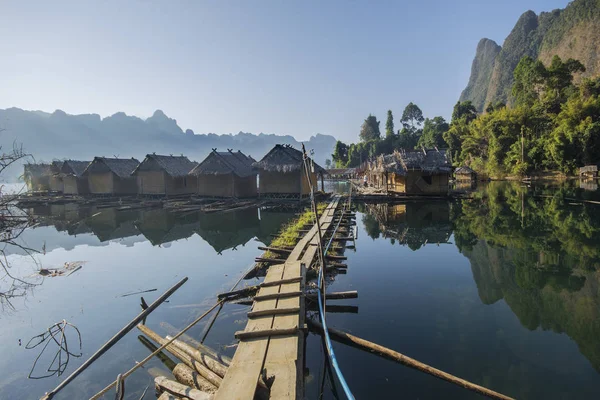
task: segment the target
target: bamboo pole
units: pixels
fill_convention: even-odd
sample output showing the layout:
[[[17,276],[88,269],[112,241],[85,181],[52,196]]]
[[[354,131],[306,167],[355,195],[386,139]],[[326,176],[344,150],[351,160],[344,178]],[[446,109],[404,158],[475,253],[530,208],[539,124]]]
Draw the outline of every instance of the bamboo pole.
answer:
[[[151,304],[148,308],[144,310],[124,327],[118,332],[84,363],[54,389],[46,394],[41,398],[44,400],[50,400],[57,393],[78,376],[82,372],[107,351],[141,321],[145,318],[168,298],[189,279],[185,277],[167,291]],[[125,374],[122,379],[126,378]]]
[[[158,377],[154,379],[158,390],[164,390],[171,393],[184,398],[188,398],[192,400],[213,400],[213,395],[201,391],[197,389],[194,389],[175,381],[169,379],[165,377]]]
[[[510,397],[478,385],[435,368],[395,351],[355,336],[348,333],[331,328],[327,328],[330,335],[336,338],[343,343],[350,343],[354,346],[367,351],[426,373],[441,379],[478,393],[493,399],[506,400],[515,400]],[[307,321],[310,328],[323,333],[323,326],[318,322],[308,319]]]
[[[157,352],[162,350],[167,347],[167,343],[160,347],[153,353],[146,357],[145,359],[138,363],[125,373],[122,375],[124,380],[126,378],[142,366],[153,357],[155,356]],[[223,302],[221,301],[217,302],[203,314],[190,323],[187,327],[174,336],[174,340],[175,339],[184,334],[188,330],[195,325],[202,319]],[[114,381],[90,398],[90,400],[96,400],[102,396],[106,393],[113,387],[116,385],[116,381]]]
[[[190,387],[201,390],[206,390],[207,382],[204,377],[203,377],[190,367],[183,363],[178,363],[172,372],[177,381]]]
[[[213,358],[206,354],[204,354],[198,350],[179,340],[173,340],[172,344],[177,348],[195,359],[204,365],[222,378],[225,376],[228,367]],[[167,335],[166,339],[171,341],[172,337],[168,336]]]
[[[166,350],[178,358],[191,368],[193,368],[209,382],[214,389],[218,388],[223,379],[203,364],[184,352],[181,351],[168,340],[163,338],[149,328],[144,325],[138,324],[138,329],[151,339],[161,345],[167,344]],[[203,389],[208,391],[209,387]]]

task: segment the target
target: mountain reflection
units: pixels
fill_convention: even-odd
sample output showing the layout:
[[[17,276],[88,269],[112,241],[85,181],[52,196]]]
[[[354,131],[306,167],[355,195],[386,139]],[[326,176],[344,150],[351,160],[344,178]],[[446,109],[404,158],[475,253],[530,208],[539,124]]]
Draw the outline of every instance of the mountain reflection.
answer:
[[[115,208],[81,207],[76,204],[41,206],[28,210],[36,217],[36,228],[26,231],[24,239],[31,248],[49,251],[58,248],[69,250],[80,244],[100,246],[112,241],[118,241],[125,245],[130,246],[137,242],[148,241],[155,246],[163,246],[175,241],[189,238],[195,234],[199,235],[218,253],[244,245],[255,237],[268,244],[277,231],[294,216],[294,212],[282,212],[253,208],[222,213],[203,213],[197,212],[175,213],[162,209],[138,210],[119,210]],[[55,232],[66,233],[71,240]],[[54,228],[55,234],[47,229]],[[19,249],[13,249],[17,254]]]
[[[569,187],[558,189],[534,188],[505,182],[490,184],[471,194],[469,198],[448,202],[411,203],[395,205],[366,205],[363,223],[368,235],[374,238],[382,237],[415,250],[428,243],[447,243],[452,233],[458,250],[468,258],[481,301],[485,304],[492,304],[503,299],[526,329],[534,330],[539,328],[567,334],[577,343],[581,352],[599,372],[600,370],[600,205],[584,202],[596,194]]]

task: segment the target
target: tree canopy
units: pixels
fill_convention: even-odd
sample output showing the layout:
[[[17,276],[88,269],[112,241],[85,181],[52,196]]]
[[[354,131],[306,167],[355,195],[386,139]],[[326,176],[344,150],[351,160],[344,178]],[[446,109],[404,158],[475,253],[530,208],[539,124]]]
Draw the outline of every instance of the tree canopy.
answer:
[[[392,110],[388,110],[387,114],[386,129],[386,137],[390,137],[394,135],[394,126]]]
[[[369,114],[369,115],[364,121],[361,127],[359,136],[362,141],[367,142],[371,140],[379,140],[381,136],[379,127],[380,121],[377,121],[377,118],[373,115]]]

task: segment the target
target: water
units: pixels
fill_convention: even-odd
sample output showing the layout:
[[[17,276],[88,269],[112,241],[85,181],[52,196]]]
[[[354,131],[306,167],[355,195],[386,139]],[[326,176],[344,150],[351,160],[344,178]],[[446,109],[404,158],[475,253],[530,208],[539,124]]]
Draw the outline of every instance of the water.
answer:
[[[526,187],[519,184],[491,184],[470,195],[471,199],[358,206],[356,251],[347,249],[348,275],[338,275],[330,282],[329,291],[358,290],[359,298],[327,303],[346,306],[347,313],[328,313],[328,324],[385,346],[450,373],[520,399],[596,399],[600,393],[600,205],[582,202],[600,200],[600,193],[565,186],[560,188]],[[68,277],[48,278],[2,310],[0,329],[3,349],[0,364],[0,398],[36,398],[53,387],[139,311],[139,295],[120,297],[123,293],[154,288],[158,291],[142,294],[149,302],[185,275],[191,280],[148,318],[147,325],[164,335],[160,321],[182,328],[214,303],[215,294],[229,289],[260,252],[256,246],[270,241],[270,236],[291,218],[291,214],[247,210],[237,213],[175,217],[161,211],[127,212],[84,210],[62,205],[35,211],[46,216],[37,228],[25,232],[23,240],[33,248],[45,247],[47,253],[36,258],[45,267],[62,266],[65,262],[87,261],[80,270]],[[344,375],[357,398],[478,398],[468,391],[375,355],[334,342],[335,350]],[[29,381],[26,376],[38,352],[23,349],[28,339],[64,318],[81,329],[84,357],[71,359],[64,376]],[[149,353],[133,331],[56,398],[86,398]],[[324,386],[324,399],[344,398],[325,368],[320,337],[308,334],[306,354],[306,398],[316,399]],[[235,352],[233,333],[245,327],[247,306],[226,305],[205,342],[231,356]],[[165,368],[157,359],[127,380],[127,397],[135,400],[151,381],[148,368]],[[24,276],[36,267],[31,259],[14,250],[8,259]],[[195,339],[203,336],[204,323],[189,332]]]

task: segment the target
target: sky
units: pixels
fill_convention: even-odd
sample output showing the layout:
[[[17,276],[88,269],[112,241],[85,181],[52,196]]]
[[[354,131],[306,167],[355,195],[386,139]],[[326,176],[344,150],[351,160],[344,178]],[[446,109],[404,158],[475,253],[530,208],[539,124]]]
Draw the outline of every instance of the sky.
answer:
[[[344,141],[356,141],[363,120],[371,113],[377,116],[384,131],[387,109],[393,110],[397,128],[403,108],[411,101],[420,106],[426,117],[443,116],[449,119],[454,104],[467,83],[477,43],[483,36],[502,43],[522,13],[530,9],[537,13],[566,7],[568,0],[520,0],[320,1],[304,0],[182,1],[16,1],[0,0],[0,108],[16,107],[50,112],[60,109],[70,114],[96,113],[104,117],[120,111],[145,118],[160,108],[184,129],[193,129],[195,133],[227,134],[240,132],[289,134],[302,141],[317,133],[330,134]]]

